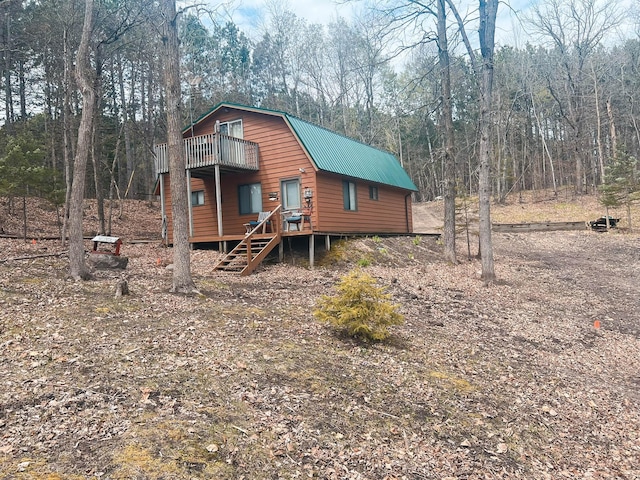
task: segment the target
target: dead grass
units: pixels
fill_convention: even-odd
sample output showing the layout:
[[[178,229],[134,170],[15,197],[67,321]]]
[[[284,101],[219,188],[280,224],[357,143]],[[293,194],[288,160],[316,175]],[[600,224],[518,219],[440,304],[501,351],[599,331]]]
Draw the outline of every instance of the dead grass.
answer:
[[[503,204],[492,203],[491,208],[492,222],[497,223],[571,222],[582,221],[587,222],[605,215],[606,210],[593,195],[576,196],[571,188],[559,190],[557,197],[552,191],[524,192],[510,195]],[[414,205],[414,232],[441,232],[444,212],[443,201],[437,201]],[[629,230],[626,208],[613,208],[609,210],[609,215],[615,218],[620,218],[619,228],[623,230]],[[469,211],[472,223],[471,229],[477,232],[477,200],[472,199],[469,203]],[[640,229],[640,204],[634,204],[632,208],[632,222],[637,223],[636,229]],[[464,225],[464,219],[462,215],[457,219],[460,226]]]

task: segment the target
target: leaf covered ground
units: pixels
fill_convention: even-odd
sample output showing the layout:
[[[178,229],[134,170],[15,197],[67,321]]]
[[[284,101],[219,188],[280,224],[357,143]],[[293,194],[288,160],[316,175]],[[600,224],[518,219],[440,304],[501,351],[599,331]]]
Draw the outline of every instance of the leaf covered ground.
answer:
[[[640,479],[640,320],[639,309],[640,241],[638,235],[584,231],[494,235],[498,284],[486,288],[479,279],[480,264],[461,253],[461,263],[454,266],[442,262],[439,242],[431,237],[370,238],[337,243],[314,270],[287,249],[284,264],[269,262],[248,278],[212,273],[217,251],[193,250],[193,275],[202,295],[193,297],[169,294],[171,252],[158,243],[125,243],[122,252],[131,258],[126,272],[131,295],[114,298],[119,273],[96,270],[94,281],[74,282],[68,278],[65,255],[22,259],[17,258],[63,252],[57,241],[0,240],[0,478],[15,479],[275,479],[311,478],[334,479]],[[386,287],[406,319],[387,342],[369,345],[347,339],[312,319],[316,299],[331,292],[339,277],[359,265]],[[135,218],[153,208],[146,203],[124,209],[129,221],[120,230],[135,239],[136,226],[146,231],[154,228]]]

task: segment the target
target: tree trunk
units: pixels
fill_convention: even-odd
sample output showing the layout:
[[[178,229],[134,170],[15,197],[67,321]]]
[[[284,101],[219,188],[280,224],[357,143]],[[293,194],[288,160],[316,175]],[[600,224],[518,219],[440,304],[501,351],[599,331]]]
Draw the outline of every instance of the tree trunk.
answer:
[[[64,52],[63,105],[63,154],[65,187],[65,199],[63,215],[63,220],[61,236],[61,241],[63,248],[67,242],[70,201],[71,195],[72,178],[71,159],[72,154],[71,139],[71,118],[70,79],[71,76],[70,61],[68,50],[68,33],[66,29],[63,34]]]
[[[593,63],[591,63],[591,67],[593,76],[595,106],[596,122],[596,139],[598,154],[598,159],[599,171],[601,178],[601,183],[604,183],[605,173],[605,166],[604,151],[602,139],[602,123],[601,118],[599,97],[600,95],[598,87],[598,81]],[[594,184],[597,184],[595,177],[594,178]]]
[[[456,263],[455,213],[455,201],[456,197],[455,178],[454,128],[452,117],[450,71],[450,62],[448,50],[448,42],[446,28],[446,21],[445,0],[437,0],[437,7],[438,49],[442,97],[442,114],[444,126],[444,138],[445,142],[444,159],[444,170],[443,174],[444,180],[444,252],[445,260],[451,263]]]
[[[86,176],[86,168],[90,152],[95,103],[94,81],[92,74],[90,60],[90,38],[93,26],[93,0],[85,0],[85,14],[81,40],[76,57],[76,77],[82,93],[82,113],[78,132],[77,147],[74,162],[73,178],[70,201],[69,218],[69,250],[70,276],[76,280],[89,279],[90,275],[84,260],[85,254],[83,236],[83,204]]]
[[[491,128],[491,111],[494,65],[494,46],[495,26],[498,4],[498,0],[480,0],[479,14],[480,18],[479,36],[482,60],[481,97],[480,114],[479,171],[479,237],[482,272],[481,277],[487,285],[495,281],[494,263],[491,230],[490,206],[491,190],[490,174],[491,146],[490,136]]]
[[[611,149],[610,156],[614,158],[617,154],[617,137],[615,124],[611,102],[611,98],[608,98],[606,103],[607,113],[609,119],[610,133],[611,145]],[[605,173],[604,166],[603,164],[602,169],[603,180]]]
[[[11,15],[9,11],[9,7],[8,5],[4,17],[5,28],[4,31],[5,35],[4,42],[4,71],[5,79],[4,77],[5,100],[5,122],[8,127],[14,121],[11,76],[11,61],[12,57],[11,32]]]
[[[535,109],[535,103],[533,97],[533,93],[531,93],[532,111],[538,127],[538,133],[540,137],[543,147],[543,152],[542,156],[543,160],[543,168],[544,166],[544,156],[545,152],[549,161],[551,171],[554,196],[557,197],[557,185],[555,171],[553,161],[553,157],[549,151],[548,146],[546,141],[547,129],[543,129],[538,115]],[[546,187],[546,178],[545,176],[543,185]]]
[[[24,60],[20,59],[18,64],[19,80],[19,89],[20,111],[20,121],[26,122],[27,118],[27,112],[26,89],[26,82],[24,64]]]
[[[100,115],[94,117],[92,128],[92,140],[91,157],[93,169],[93,175],[99,225],[99,233],[104,235],[106,230],[105,224],[104,203],[104,195],[102,187],[101,169],[100,167],[102,155],[102,143],[99,136],[96,135],[100,128]],[[102,100],[102,87],[101,82],[102,70],[100,50],[98,49],[95,60],[96,70],[94,89],[94,93],[95,103],[94,112],[100,112]]]
[[[27,213],[26,200],[26,196],[22,196],[22,205],[23,225],[23,238],[26,243],[27,240]]]
[[[92,138],[91,159],[92,160],[94,184],[98,219],[99,225],[99,233],[103,236],[106,232],[104,206],[104,197],[101,184],[100,165],[99,157],[101,152],[96,152],[97,148],[99,151],[98,141],[96,137],[96,131],[98,128],[99,119],[95,118],[94,122]]]
[[[188,192],[185,168],[186,162],[184,155],[180,110],[181,102],[181,91],[179,73],[179,51],[177,18],[175,0],[161,0],[160,4],[161,12],[164,20],[162,37],[163,45],[164,77],[167,118],[167,137],[169,160],[170,185],[172,202],[173,243],[174,258],[173,281],[172,292],[192,293],[196,291],[191,275],[190,266],[190,254],[188,238]]]
[[[125,146],[126,174],[128,180],[133,176],[133,156],[131,150],[130,128],[129,121],[129,114],[127,100],[125,94],[124,79],[121,55],[118,53],[117,70],[120,98],[121,102],[122,120],[124,127]],[[128,192],[127,198],[131,198],[131,193]],[[133,92],[133,84],[131,87],[131,92]]]

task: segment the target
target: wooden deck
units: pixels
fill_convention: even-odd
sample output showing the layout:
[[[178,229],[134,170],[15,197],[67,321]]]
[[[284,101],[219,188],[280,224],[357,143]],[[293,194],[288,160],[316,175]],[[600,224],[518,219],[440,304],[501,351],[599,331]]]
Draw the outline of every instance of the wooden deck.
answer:
[[[197,177],[197,172],[203,170],[207,171],[216,165],[232,170],[258,171],[259,167],[259,149],[257,143],[252,142],[218,133],[214,133],[185,138],[183,142],[186,160],[186,169],[191,170],[193,175]],[[157,144],[154,148],[156,173],[160,174],[169,173],[168,144]]]
[[[233,235],[226,235],[220,236],[216,235],[196,236],[189,238],[189,242],[193,244],[200,243],[209,243],[231,241],[240,241],[244,239],[246,234],[237,234]],[[300,231],[285,232],[285,231],[281,232],[281,237],[291,237],[308,236],[312,234],[318,234],[317,232],[313,232],[309,230],[304,230]],[[263,234],[254,234],[253,238],[262,239],[271,238],[274,234],[268,233]]]

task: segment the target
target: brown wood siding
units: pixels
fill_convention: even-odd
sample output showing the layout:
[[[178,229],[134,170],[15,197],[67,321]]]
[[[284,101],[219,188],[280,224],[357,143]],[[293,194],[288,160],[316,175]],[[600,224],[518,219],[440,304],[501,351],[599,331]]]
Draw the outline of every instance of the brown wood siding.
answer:
[[[407,233],[412,231],[411,204],[409,192],[399,189],[378,185],[378,201],[369,198],[369,182],[355,180],[357,191],[357,211],[346,211],[343,205],[342,176],[321,172],[317,172],[283,118],[231,108],[222,108],[201,124],[194,126],[194,135],[213,133],[216,120],[224,122],[242,119],[244,139],[259,144],[259,172],[226,172],[221,175],[221,190],[223,214],[223,235],[241,235],[245,233],[244,224],[257,218],[257,214],[239,215],[238,187],[245,184],[260,183],[262,190],[262,210],[268,212],[282,202],[281,180],[299,178],[302,190],[307,187],[312,188],[314,192],[312,218],[314,231],[333,233]],[[193,207],[193,219],[194,235],[189,239],[193,242],[211,241],[218,234],[216,218],[215,182],[213,175],[206,178],[192,179],[192,191],[205,190],[205,205]],[[165,201],[167,218],[171,219],[171,199],[167,174],[165,178]],[[278,201],[269,201],[269,192],[278,192]],[[172,233],[170,222],[168,231],[171,242]],[[190,136],[190,129],[184,136]]]
[[[319,221],[316,230],[324,232],[363,233],[412,233],[411,202],[409,192],[364,181],[346,178],[330,174],[319,173],[317,177],[317,184],[319,193],[317,197]],[[344,210],[343,187],[343,180],[348,180],[356,183],[356,199],[357,211]],[[369,185],[378,186],[378,200],[369,199]]]
[[[192,215],[194,236],[214,236],[218,234],[217,218],[216,213],[215,188],[214,182],[198,178],[194,178],[191,182],[191,188],[192,192],[202,190],[204,191],[204,205],[196,206],[192,206]]]

